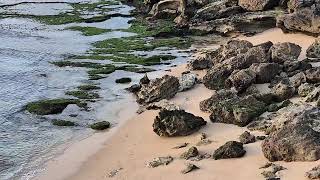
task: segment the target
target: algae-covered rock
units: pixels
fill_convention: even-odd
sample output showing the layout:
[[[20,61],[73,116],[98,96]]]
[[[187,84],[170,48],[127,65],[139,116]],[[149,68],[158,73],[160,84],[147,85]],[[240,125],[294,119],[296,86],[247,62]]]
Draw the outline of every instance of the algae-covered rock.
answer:
[[[41,115],[58,114],[62,112],[68,105],[73,104],[77,104],[79,107],[84,105],[78,100],[74,99],[51,99],[49,100],[42,100],[34,102],[32,102],[26,105],[26,110],[34,114]]]
[[[53,121],[52,119],[52,124],[56,126],[75,126],[76,124],[75,123],[71,121],[63,120],[54,119]]]
[[[90,128],[96,130],[104,130],[109,128],[110,126],[110,122],[106,121],[100,121],[102,122],[98,122],[90,125]]]
[[[116,83],[118,83],[122,84],[129,83],[132,81],[131,78],[125,77],[124,78],[120,78],[115,80]]]
[[[220,147],[216,150],[215,151],[212,157],[216,160],[221,159],[237,158],[242,157],[244,156],[246,152],[243,147],[243,144],[239,142],[234,141],[230,141],[224,144],[224,145]]]

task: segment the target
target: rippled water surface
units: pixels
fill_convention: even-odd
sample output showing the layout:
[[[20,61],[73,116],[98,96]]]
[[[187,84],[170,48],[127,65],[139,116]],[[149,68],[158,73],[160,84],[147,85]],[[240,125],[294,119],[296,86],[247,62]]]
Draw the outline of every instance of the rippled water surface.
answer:
[[[29,102],[44,99],[69,97],[64,94],[68,90],[74,90],[77,86],[89,82],[85,68],[61,68],[54,66],[48,62],[62,60],[71,55],[81,55],[91,48],[91,43],[105,39],[131,36],[134,34],[120,31],[129,27],[128,21],[133,18],[116,17],[99,23],[84,23],[61,25],[46,25],[30,19],[9,17],[0,19],[0,179],[27,179],[31,177],[40,169],[42,164],[55,154],[56,154],[61,144],[71,143],[91,135],[93,131],[85,127],[90,123],[101,120],[107,120],[116,125],[119,118],[119,113],[125,108],[134,115],[137,107],[132,96],[123,90],[127,85],[117,85],[113,82],[117,77],[130,76],[135,83],[144,75],[121,71],[116,71],[104,79],[99,80],[101,100],[89,104],[90,111],[82,111],[75,105],[69,105],[61,115],[41,117],[24,112],[23,107]],[[52,3],[48,4],[30,3],[23,3],[15,6],[1,7],[6,4],[12,4],[24,2],[40,2],[40,0],[29,1],[23,0],[0,0],[0,13],[7,13],[37,15],[54,15],[71,10],[70,5],[65,3]],[[83,36],[80,32],[67,30],[64,28],[75,25],[112,29],[116,30],[95,36]],[[78,126],[70,128],[62,128],[51,125],[47,118],[67,119],[77,122]],[[128,14],[133,8],[123,5],[112,5],[113,10],[107,13],[117,13]],[[149,55],[163,53],[184,56],[188,55],[174,50],[164,51],[159,50],[145,55]],[[56,0],[53,2],[81,2],[74,0]],[[157,77],[159,72],[150,73],[150,77]],[[183,62],[185,58],[179,57],[175,62]],[[163,69],[163,66],[155,66],[152,68]],[[146,52],[136,52],[142,54]],[[41,2],[50,2],[44,0]]]

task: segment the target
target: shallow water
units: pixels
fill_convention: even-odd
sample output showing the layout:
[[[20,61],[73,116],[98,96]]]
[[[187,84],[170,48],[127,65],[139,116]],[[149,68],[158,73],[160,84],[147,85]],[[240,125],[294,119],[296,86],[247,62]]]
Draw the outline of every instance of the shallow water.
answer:
[[[43,164],[57,153],[62,151],[65,144],[72,143],[91,135],[93,131],[85,127],[89,124],[96,121],[107,120],[111,122],[113,126],[117,125],[121,113],[125,108],[127,113],[133,115],[137,108],[133,97],[123,89],[130,85],[118,85],[114,82],[116,78],[130,76],[135,84],[144,75],[122,71],[117,71],[111,74],[106,78],[95,82],[103,89],[99,91],[102,100],[89,104],[90,111],[81,111],[77,106],[69,105],[62,114],[43,117],[36,116],[23,111],[23,107],[29,102],[41,99],[69,97],[65,95],[66,91],[73,90],[81,84],[88,83],[86,69],[69,67],[61,68],[53,66],[48,62],[62,60],[69,55],[81,55],[91,48],[91,43],[108,38],[118,38],[130,36],[134,34],[120,31],[118,29],[125,29],[130,26],[127,22],[133,18],[116,17],[103,22],[86,24],[86,23],[50,26],[29,19],[13,18],[0,19],[0,147],[0,179],[29,179],[37,172],[41,170]],[[10,12],[39,15],[47,15],[58,14],[69,10],[68,4],[61,3],[48,5],[47,4],[24,4],[10,7]],[[96,36],[84,36],[78,31],[63,30],[64,28],[73,25],[98,27],[117,30]],[[74,120],[79,126],[68,128],[55,127],[47,120],[52,118]],[[180,56],[173,63],[182,63],[188,54],[174,50],[158,50],[147,54],[174,54]],[[127,6],[110,6],[116,8],[113,12],[128,14],[132,8]],[[0,0],[0,5],[28,1],[10,0]],[[152,79],[160,75],[159,71],[148,74]],[[159,65],[151,68],[163,69],[167,66]],[[74,2],[77,0],[68,0],[62,2]],[[70,117],[71,113],[77,117]],[[113,104],[122,104],[117,106]]]

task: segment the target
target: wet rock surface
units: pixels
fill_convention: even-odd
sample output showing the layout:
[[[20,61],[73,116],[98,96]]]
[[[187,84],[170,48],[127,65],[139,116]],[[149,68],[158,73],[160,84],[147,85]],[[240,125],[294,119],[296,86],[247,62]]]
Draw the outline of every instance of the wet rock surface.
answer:
[[[170,137],[173,136],[186,136],[191,134],[195,132],[201,128],[202,126],[206,125],[206,121],[201,117],[195,116],[193,114],[185,112],[184,110],[173,110],[175,111],[162,110],[159,114],[155,119],[153,125],[153,130],[157,135],[162,136]]]

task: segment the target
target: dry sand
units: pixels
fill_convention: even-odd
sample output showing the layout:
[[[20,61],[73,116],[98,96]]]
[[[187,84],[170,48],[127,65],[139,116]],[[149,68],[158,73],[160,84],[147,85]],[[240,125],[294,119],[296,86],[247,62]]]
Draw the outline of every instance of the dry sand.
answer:
[[[179,172],[185,167],[186,160],[179,159],[179,155],[195,144],[199,141],[199,134],[204,132],[213,143],[203,146],[198,146],[200,153],[211,153],[221,145],[230,140],[238,140],[238,136],[247,129],[232,125],[213,123],[209,122],[209,114],[201,112],[199,108],[199,102],[211,96],[212,92],[200,84],[191,90],[177,94],[171,101],[179,105],[187,111],[204,118],[209,123],[205,127],[195,134],[185,137],[164,138],[156,135],[152,130],[152,122],[159,111],[147,111],[129,120],[115,132],[111,136],[104,133],[100,133],[82,142],[66,151],[63,155],[50,162],[46,171],[36,178],[48,180],[52,179],[91,180],[109,179],[108,173],[114,170],[121,169],[112,179],[131,180],[157,180],[166,179],[185,180],[189,179],[214,180],[249,180],[264,179],[261,174],[262,170],[258,168],[267,162],[261,151],[261,141],[247,145],[245,145],[246,154],[243,158],[220,160],[206,159],[193,163],[201,168],[198,170],[184,175]],[[303,47],[303,57],[305,53],[305,49],[314,41],[314,37],[298,34],[284,34],[278,29],[271,29],[261,34],[248,38],[240,37],[246,39],[256,44],[264,42],[268,40],[275,42],[293,42],[298,44]],[[318,162],[296,162],[292,163],[278,162],[288,169],[280,172],[281,179],[286,180],[303,180],[305,172],[318,164]],[[173,162],[168,165],[155,168],[150,168],[146,167],[146,162],[151,161],[153,158],[170,155],[175,158]],[[178,75],[186,69],[185,65],[171,69],[173,70],[168,74]],[[172,149],[175,145],[186,142],[191,144],[186,148],[180,149]],[[92,146],[97,146],[96,151],[92,151]],[[201,77],[205,71],[197,72]],[[261,134],[258,132],[253,132],[253,134]]]

